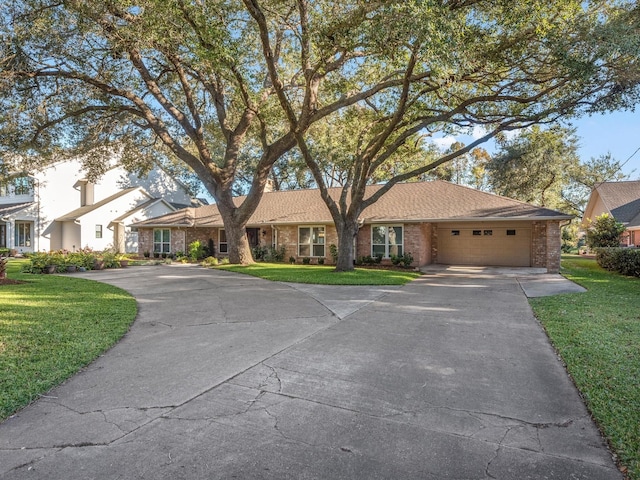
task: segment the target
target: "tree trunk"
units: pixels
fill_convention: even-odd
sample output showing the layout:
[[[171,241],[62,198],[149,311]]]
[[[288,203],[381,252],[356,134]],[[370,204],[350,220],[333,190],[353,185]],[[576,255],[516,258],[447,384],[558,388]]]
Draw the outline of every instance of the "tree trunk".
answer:
[[[223,220],[228,248],[229,260],[231,264],[241,264],[246,265],[254,263],[252,252],[246,233],[246,221],[240,221],[236,215],[237,213],[235,206],[230,208],[223,200],[218,204],[218,208]],[[233,205],[232,201],[228,202]]]
[[[336,227],[338,236],[338,255],[336,267],[336,271],[341,272],[354,270],[354,261],[355,257],[354,240],[358,232],[358,226],[356,221],[349,221],[343,220],[343,222],[336,223]]]
[[[254,263],[252,252],[246,233],[245,225],[235,224],[238,222],[224,222],[228,246],[229,260],[231,264],[239,264],[246,265]]]

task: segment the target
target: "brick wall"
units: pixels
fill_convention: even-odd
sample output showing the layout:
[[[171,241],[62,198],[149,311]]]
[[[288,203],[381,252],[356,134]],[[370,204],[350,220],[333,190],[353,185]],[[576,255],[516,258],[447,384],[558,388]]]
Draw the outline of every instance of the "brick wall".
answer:
[[[532,225],[531,257],[532,267],[541,268],[547,268],[547,226],[546,222],[540,221],[533,221]]]
[[[138,255],[143,256],[144,252],[153,252],[153,229],[143,228],[138,229]]]
[[[432,224],[430,239],[431,239],[430,252],[431,254],[430,263],[438,263],[438,231],[437,224]]]
[[[539,268],[546,268],[549,273],[559,273],[561,256],[561,235],[559,221],[534,221],[532,224],[532,266]]]
[[[547,271],[550,273],[556,273],[560,271],[561,251],[561,229],[558,221],[547,221]]]

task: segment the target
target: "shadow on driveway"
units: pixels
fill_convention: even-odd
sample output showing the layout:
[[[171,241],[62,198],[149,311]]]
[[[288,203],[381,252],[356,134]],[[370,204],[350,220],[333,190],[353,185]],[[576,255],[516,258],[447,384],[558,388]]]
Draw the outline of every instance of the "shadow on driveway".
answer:
[[[75,377],[0,425],[0,479],[178,479],[544,479],[622,479],[577,393],[532,313],[516,277],[429,274],[403,287],[371,291],[353,286],[313,290],[225,272],[179,265],[132,268],[82,274],[124,288],[137,297],[140,312],[133,328],[119,344]],[[332,302],[337,315],[323,306]]]

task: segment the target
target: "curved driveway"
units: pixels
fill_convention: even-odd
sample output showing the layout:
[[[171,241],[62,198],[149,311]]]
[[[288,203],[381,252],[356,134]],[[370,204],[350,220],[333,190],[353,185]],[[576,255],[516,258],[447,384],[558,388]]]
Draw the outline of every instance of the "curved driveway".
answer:
[[[177,265],[88,272],[82,275],[122,287],[137,297],[140,312],[133,327],[120,343],[79,374],[0,425],[0,479],[326,479],[621,479],[606,447],[531,310],[515,277],[428,274],[403,287],[314,287],[290,285],[198,267]]]

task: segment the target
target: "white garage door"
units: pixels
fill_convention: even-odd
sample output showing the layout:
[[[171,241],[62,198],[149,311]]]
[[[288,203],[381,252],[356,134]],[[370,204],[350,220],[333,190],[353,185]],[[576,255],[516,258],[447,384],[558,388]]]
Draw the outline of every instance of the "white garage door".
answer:
[[[531,229],[529,224],[515,225],[485,224],[443,224],[438,227],[438,247],[437,260],[439,264],[462,265],[515,266],[531,267]]]

